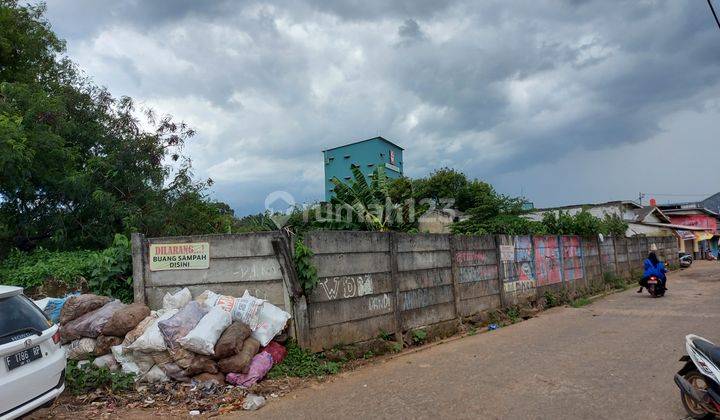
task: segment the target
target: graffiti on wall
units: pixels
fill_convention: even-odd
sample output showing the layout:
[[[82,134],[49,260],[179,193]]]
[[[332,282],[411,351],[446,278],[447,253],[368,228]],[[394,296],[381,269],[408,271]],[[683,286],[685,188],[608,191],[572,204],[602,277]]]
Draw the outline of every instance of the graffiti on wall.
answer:
[[[373,279],[369,273],[364,275],[350,276],[341,276],[328,278],[319,282],[321,288],[329,300],[341,298],[347,298],[358,297],[366,295],[373,294]]]
[[[369,311],[381,311],[390,308],[391,304],[391,300],[390,296],[386,293],[378,296],[372,296],[368,298],[368,307]]]
[[[564,236],[562,239],[563,257],[565,280],[574,280],[583,278],[582,255],[582,250],[580,238],[576,236]]]
[[[554,236],[539,236],[533,238],[535,250],[535,273],[537,281],[537,286],[543,286],[552,284],[561,283],[560,258],[558,242],[558,238]]]
[[[489,266],[481,266],[459,267],[459,283],[466,283],[489,280],[497,278],[497,268],[494,266],[487,265]]]
[[[456,262],[461,264],[466,263],[484,265],[492,263],[490,257],[490,253],[486,251],[457,251],[454,257]]]

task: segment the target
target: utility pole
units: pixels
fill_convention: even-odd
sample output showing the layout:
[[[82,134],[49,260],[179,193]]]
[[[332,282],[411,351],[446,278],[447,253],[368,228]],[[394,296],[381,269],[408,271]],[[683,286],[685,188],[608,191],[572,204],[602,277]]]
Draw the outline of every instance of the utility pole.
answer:
[[[642,206],[642,202],[644,197],[645,197],[645,194],[643,192],[639,192],[638,195],[638,200],[640,205]]]

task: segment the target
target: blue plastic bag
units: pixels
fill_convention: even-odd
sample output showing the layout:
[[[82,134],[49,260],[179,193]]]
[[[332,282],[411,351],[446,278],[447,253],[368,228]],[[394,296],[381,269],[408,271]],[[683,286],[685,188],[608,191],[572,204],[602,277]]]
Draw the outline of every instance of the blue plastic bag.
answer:
[[[45,314],[50,318],[53,323],[58,324],[61,311],[63,306],[69,297],[81,294],[79,292],[75,292],[67,295],[62,298],[50,298],[50,299],[44,309]]]

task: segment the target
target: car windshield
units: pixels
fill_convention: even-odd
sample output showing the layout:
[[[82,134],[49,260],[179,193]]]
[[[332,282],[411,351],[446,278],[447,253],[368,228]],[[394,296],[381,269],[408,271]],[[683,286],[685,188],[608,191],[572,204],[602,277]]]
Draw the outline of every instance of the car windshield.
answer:
[[[50,324],[44,313],[26,297],[22,295],[16,295],[4,298],[0,298],[0,345],[21,339],[29,336],[36,335],[49,328]]]

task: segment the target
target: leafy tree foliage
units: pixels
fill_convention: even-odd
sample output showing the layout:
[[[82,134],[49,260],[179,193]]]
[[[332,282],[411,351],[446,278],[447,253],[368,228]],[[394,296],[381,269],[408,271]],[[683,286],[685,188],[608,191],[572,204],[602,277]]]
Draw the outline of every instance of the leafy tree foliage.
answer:
[[[174,235],[228,231],[232,224],[232,213],[226,205],[210,201],[206,193],[213,180],[198,182],[193,179],[190,161],[182,156],[183,145],[195,132],[184,123],[175,121],[169,116],[157,116],[151,111],[139,112],[129,97],[114,98],[106,89],[95,86],[83,77],[69,60],[62,58],[65,43],[58,39],[43,16],[44,5],[26,5],[15,0],[0,0],[0,245],[0,256],[11,246],[26,250],[41,246],[52,249],[103,248],[111,245],[115,233],[143,232],[149,235]]]
[[[344,183],[335,176],[331,181],[334,185],[334,195],[330,203],[329,209],[320,220],[322,224],[333,226],[339,224],[346,225],[350,228],[360,228],[360,230],[380,231],[399,230],[406,230],[412,225],[411,208],[404,203],[394,203],[390,197],[390,184],[383,167],[377,167],[372,174],[369,183],[358,166],[350,167],[354,178],[350,183]]]

